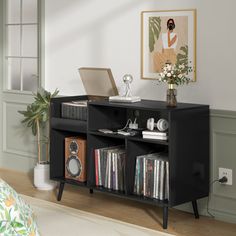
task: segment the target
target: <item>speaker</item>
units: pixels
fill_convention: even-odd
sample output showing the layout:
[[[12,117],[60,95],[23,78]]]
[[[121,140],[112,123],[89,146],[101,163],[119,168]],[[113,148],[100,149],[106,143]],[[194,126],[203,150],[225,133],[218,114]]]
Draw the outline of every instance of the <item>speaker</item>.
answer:
[[[81,182],[85,182],[86,180],[86,140],[82,138],[78,137],[66,137],[65,140],[65,178],[70,179],[72,179]]]

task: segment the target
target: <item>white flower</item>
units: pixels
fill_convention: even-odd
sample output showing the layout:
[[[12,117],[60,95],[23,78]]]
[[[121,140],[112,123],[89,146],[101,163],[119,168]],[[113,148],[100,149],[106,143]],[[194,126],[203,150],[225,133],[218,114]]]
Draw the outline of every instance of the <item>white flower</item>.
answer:
[[[171,74],[174,74],[174,71],[172,69]]]
[[[171,77],[172,76],[171,73],[167,73],[167,77]]]
[[[183,76],[182,74],[179,74],[178,77],[179,78],[181,79]]]
[[[167,71],[162,72],[164,73],[165,76],[167,73]]]

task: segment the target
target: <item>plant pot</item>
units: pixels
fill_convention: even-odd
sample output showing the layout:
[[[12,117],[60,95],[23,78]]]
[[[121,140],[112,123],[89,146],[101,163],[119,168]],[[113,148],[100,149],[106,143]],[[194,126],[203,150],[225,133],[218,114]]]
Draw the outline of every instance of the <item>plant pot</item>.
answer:
[[[40,164],[38,162],[34,169],[34,183],[35,187],[39,190],[51,190],[55,188],[56,184],[55,182],[50,180],[49,175],[49,165],[48,163],[44,164]]]

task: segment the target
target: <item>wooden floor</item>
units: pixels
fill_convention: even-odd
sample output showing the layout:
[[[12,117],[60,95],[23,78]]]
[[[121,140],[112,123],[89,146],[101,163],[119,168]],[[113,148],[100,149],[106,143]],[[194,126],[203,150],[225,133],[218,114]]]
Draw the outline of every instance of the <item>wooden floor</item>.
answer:
[[[119,220],[156,230],[162,231],[176,235],[183,236],[236,236],[236,225],[215,220],[211,218],[201,216],[199,220],[196,220],[192,214],[187,213],[174,209],[169,209],[169,215],[168,230],[162,230],[162,209],[154,206],[122,199],[98,192],[90,194],[88,189],[84,188],[66,185],[63,194],[61,202],[57,202],[56,197],[56,191],[39,191],[34,188],[32,183],[33,175],[0,169],[0,177],[6,181],[9,184],[19,193],[61,204],[71,207]]]

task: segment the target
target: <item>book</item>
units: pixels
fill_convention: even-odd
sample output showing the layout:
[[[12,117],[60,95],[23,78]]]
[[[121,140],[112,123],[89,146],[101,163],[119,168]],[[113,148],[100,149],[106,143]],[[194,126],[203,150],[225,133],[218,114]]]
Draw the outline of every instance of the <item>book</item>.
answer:
[[[94,153],[95,167],[95,182],[96,186],[102,186],[109,189],[115,190],[119,190],[123,191],[124,190],[125,168],[125,150],[123,145],[121,146],[115,146],[96,149],[95,149]]]
[[[136,157],[135,171],[134,184],[134,191],[133,189],[134,194],[138,194],[138,181],[139,175],[138,174],[139,162],[140,158]]]
[[[136,158],[135,174],[134,183],[134,193],[138,195],[142,195],[142,194],[146,197],[162,200],[169,199],[169,173],[167,157],[168,157],[168,153],[164,152],[159,152],[138,156]]]
[[[98,164],[99,168],[98,167],[99,179],[99,186],[101,186],[105,187],[106,184],[106,187],[108,183],[105,181],[107,181],[106,177],[107,165],[107,152],[112,149],[116,149],[124,146],[111,146],[109,147],[101,148],[97,149],[99,150]],[[96,172],[96,169],[95,170]]]
[[[95,183],[97,187],[99,185],[98,181],[99,177],[98,170],[98,157],[99,149],[95,149],[94,152],[95,156],[94,154],[95,160]]]
[[[149,156],[148,155],[145,159],[146,167],[146,189],[145,196],[147,197],[151,197],[149,198],[153,197],[154,181],[154,158]]]
[[[137,96],[129,96],[131,97],[127,96],[128,97],[124,96],[110,96],[109,99],[109,101],[114,102],[121,102],[130,103],[137,102],[141,101],[141,98]]]
[[[168,140],[168,136],[154,135],[143,135],[144,140],[145,139],[149,139],[162,140]]]
[[[167,136],[167,133],[165,132],[153,131],[147,130],[143,130],[145,131],[142,131],[143,136],[144,135],[159,136]]]
[[[155,169],[156,175],[154,180],[154,184],[155,188],[153,189],[155,189],[154,194],[154,198],[159,199],[160,185],[160,160],[156,159],[155,162],[156,166],[155,164]]]
[[[160,185],[159,194],[159,198],[160,200],[164,200],[165,188],[165,162],[161,160],[160,163]]]
[[[123,191],[125,190],[125,183],[124,185],[125,177],[125,160],[126,156],[125,152],[120,152],[117,157],[118,159],[118,190]]]
[[[165,197],[164,198],[168,200],[169,200],[169,162],[167,161],[164,163],[166,164],[165,167],[165,178],[166,176],[165,181]]]
[[[143,156],[137,156],[136,159],[136,165],[135,178],[134,193],[138,195],[142,195],[143,193],[143,163],[144,159]]]

